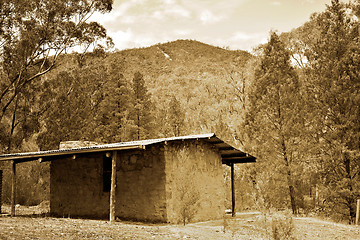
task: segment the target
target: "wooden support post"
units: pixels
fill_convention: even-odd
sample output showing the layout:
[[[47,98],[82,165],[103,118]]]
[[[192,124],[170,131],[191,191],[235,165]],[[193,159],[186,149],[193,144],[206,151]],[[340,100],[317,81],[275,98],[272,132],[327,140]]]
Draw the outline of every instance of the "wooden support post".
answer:
[[[0,215],[2,212],[2,170],[0,170]]]
[[[232,205],[232,217],[234,217],[236,213],[235,210],[235,194],[234,177],[234,163],[231,163],[231,189]]]
[[[358,225],[359,225],[360,211],[360,199],[357,199],[357,206],[356,215],[356,219],[355,224]]]
[[[115,222],[115,214],[116,196],[116,179],[117,172],[116,168],[117,156],[117,151],[113,151],[112,156],[112,167],[111,180],[110,199],[110,221],[111,223]]]
[[[11,181],[12,182],[11,195],[11,216],[14,217],[15,215],[15,211],[16,195],[16,164],[14,160],[12,163],[12,177]]]

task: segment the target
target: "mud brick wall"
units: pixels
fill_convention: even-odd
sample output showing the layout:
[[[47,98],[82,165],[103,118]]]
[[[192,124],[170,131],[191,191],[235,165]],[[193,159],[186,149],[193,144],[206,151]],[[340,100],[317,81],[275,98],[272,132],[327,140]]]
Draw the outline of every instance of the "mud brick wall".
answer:
[[[127,219],[156,222],[182,223],[184,206],[192,206],[186,208],[190,216],[187,221],[195,222],[222,218],[224,213],[224,186],[223,173],[220,154],[211,144],[201,141],[182,141],[157,144],[149,146],[144,150],[119,151],[117,162],[117,182],[115,215],[121,219]],[[53,160],[50,167],[50,214],[57,216],[72,217],[79,216],[84,217],[109,218],[109,192],[103,192],[103,158],[105,153],[88,153],[82,157]]]
[[[116,201],[115,215],[121,219],[130,219],[144,221],[166,221],[166,211],[164,161],[164,155],[159,145],[154,145],[145,150],[127,151],[122,151],[118,152],[117,166],[117,178]],[[109,192],[103,192],[103,158],[105,153],[90,153],[83,157],[54,160],[51,163],[50,211],[52,215],[63,217],[74,216],[99,218],[108,218],[109,214]]]
[[[75,159],[70,158],[66,159],[52,160],[50,167],[50,171],[51,175],[50,180],[50,213],[55,216],[63,217],[73,217],[77,216],[86,217],[100,217],[107,218],[109,213],[109,192],[103,192],[103,171],[103,157],[104,153],[92,153],[85,156],[79,156]]]
[[[143,221],[160,222],[166,222],[166,206],[165,183],[165,162],[163,149],[160,144],[149,146],[144,150],[124,152],[118,155],[119,157],[117,176],[117,193],[115,215],[123,219],[131,219]]]
[[[0,170],[0,213],[2,213],[2,170]]]
[[[166,186],[167,212],[168,222],[175,223],[183,223],[184,212],[186,216],[186,222],[190,222],[203,221],[222,218],[224,213],[224,206],[225,192],[221,157],[217,149],[210,144],[202,141],[195,141],[177,142],[168,143],[165,147],[165,153],[166,165],[165,169],[166,175]]]

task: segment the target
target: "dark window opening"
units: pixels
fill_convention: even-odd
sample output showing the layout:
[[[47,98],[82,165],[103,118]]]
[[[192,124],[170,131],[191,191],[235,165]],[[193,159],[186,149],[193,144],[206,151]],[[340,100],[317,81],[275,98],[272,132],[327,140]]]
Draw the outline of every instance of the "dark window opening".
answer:
[[[104,156],[103,161],[103,192],[110,192],[111,187],[112,163],[112,159],[113,158]]]

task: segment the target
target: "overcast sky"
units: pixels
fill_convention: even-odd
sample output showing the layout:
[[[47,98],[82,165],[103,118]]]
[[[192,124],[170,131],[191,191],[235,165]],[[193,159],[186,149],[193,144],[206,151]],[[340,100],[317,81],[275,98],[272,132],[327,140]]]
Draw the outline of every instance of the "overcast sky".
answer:
[[[116,47],[120,50],[128,48],[145,47],[158,43],[162,43],[179,39],[191,39],[217,46],[233,49],[249,50],[266,41],[270,30],[276,30],[280,32],[288,31],[301,25],[308,20],[312,13],[325,10],[325,4],[329,4],[331,0],[114,0],[112,13],[94,15],[92,19],[98,21],[108,30],[108,34],[112,37]]]

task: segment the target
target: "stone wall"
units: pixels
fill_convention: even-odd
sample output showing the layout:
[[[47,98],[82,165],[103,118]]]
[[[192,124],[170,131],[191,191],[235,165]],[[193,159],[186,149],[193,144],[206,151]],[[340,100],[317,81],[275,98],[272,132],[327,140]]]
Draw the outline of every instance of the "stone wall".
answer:
[[[2,170],[0,170],[0,215],[2,212]]]
[[[79,156],[75,159],[69,158],[65,159],[53,160],[50,167],[51,176],[50,177],[50,213],[56,216],[65,217],[74,216],[104,218],[108,217],[109,213],[109,192],[103,192],[102,166],[103,162],[103,153],[90,153],[83,157]]]
[[[117,162],[117,186],[115,215],[121,219],[129,219],[142,221],[180,223],[184,221],[188,222],[203,221],[222,218],[224,213],[224,180],[220,154],[211,144],[201,141],[182,141],[157,144],[147,146],[146,150],[139,150],[119,151]],[[109,192],[103,192],[103,158],[106,153],[89,153],[81,157],[55,160],[51,162],[50,210],[53,215],[64,217],[72,216],[109,218]]]
[[[217,149],[210,144],[202,141],[195,141],[171,142],[165,146],[166,171],[166,187],[167,209],[167,216],[168,222],[175,223],[192,222],[203,221],[222,218],[224,213],[224,205],[225,195],[223,173],[221,157]]]
[[[166,212],[164,162],[164,155],[159,145],[154,145],[145,151],[141,150],[135,151],[122,151],[118,152],[117,166],[117,186],[115,215],[121,219],[129,219],[145,221],[166,221]],[[50,210],[52,215],[59,216],[74,216],[104,218],[108,218],[109,214],[109,192],[103,192],[103,157],[106,153],[89,153],[84,157],[79,157],[75,159],[61,159],[52,161],[51,166]]]
[[[117,216],[124,219],[129,219],[156,222],[166,222],[166,206],[165,183],[165,167],[164,154],[160,144],[156,144],[148,147],[145,151],[141,150],[137,151],[122,152],[119,156],[118,172],[117,179],[117,190],[116,207],[115,211]]]

